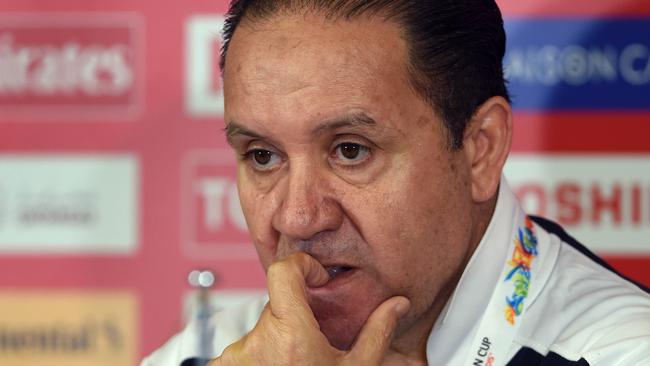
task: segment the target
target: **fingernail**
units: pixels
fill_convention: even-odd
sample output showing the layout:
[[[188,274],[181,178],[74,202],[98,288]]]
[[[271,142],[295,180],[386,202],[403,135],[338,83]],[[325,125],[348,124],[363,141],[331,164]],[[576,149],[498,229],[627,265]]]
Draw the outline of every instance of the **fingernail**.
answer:
[[[395,310],[399,317],[401,317],[405,315],[408,311],[410,307],[410,302],[407,298],[403,297],[399,297],[399,301],[395,304]]]

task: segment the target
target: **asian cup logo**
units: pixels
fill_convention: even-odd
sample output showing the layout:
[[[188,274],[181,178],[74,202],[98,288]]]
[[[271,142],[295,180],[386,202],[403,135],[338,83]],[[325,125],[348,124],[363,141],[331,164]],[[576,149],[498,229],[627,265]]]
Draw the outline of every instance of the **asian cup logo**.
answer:
[[[524,306],[524,300],[527,298],[531,281],[531,270],[533,261],[538,254],[537,247],[537,238],[535,235],[532,220],[528,217],[525,218],[525,226],[519,228],[515,240],[515,245],[511,260],[507,263],[511,268],[504,281],[512,283],[514,287],[512,295],[506,298],[505,317],[509,324],[514,325],[516,318],[523,312]]]

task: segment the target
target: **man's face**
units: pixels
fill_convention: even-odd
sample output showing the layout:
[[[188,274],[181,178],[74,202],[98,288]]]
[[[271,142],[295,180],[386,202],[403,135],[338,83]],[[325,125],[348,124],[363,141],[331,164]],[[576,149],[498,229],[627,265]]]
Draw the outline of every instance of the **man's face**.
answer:
[[[426,323],[429,328],[435,319],[434,303],[444,302],[467,258],[471,239],[472,209],[468,167],[463,151],[450,151],[442,123],[430,107],[411,87],[408,79],[405,44],[395,23],[363,18],[351,21],[326,21],[317,16],[284,16],[265,21],[244,22],[240,25],[230,45],[224,79],[226,123],[230,123],[229,140],[238,155],[238,184],[242,206],[253,240],[264,268],[298,251],[304,251],[317,259],[334,277],[326,286],[307,290],[309,302],[323,332],[335,347],[349,348],[369,315],[382,302],[393,295],[403,295],[411,299],[411,310],[398,326],[398,336]]]

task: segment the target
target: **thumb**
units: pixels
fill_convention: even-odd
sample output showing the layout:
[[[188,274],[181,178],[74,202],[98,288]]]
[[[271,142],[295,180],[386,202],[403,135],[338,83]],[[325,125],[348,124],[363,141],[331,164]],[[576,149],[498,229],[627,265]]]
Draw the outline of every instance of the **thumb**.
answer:
[[[347,356],[353,364],[366,365],[379,365],[383,358],[391,343],[394,330],[395,330],[398,320],[406,314],[410,307],[410,302],[406,297],[400,296],[395,296],[383,302],[369,317],[361,331],[354,346]]]

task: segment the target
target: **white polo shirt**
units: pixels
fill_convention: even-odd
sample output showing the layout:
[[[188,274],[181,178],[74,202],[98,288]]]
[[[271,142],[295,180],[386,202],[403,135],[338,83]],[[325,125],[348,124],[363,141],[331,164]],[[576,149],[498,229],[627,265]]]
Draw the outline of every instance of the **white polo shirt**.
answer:
[[[647,288],[626,280],[567,234],[556,224],[540,218],[529,218],[523,212],[506,182],[502,179],[495,211],[486,232],[466,268],[455,290],[432,329],[427,342],[428,365],[497,366],[514,365],[650,366],[650,296]],[[219,356],[227,346],[238,340],[253,328],[267,300],[263,296],[245,306],[222,311],[209,318],[209,332],[211,336],[212,356]],[[190,323],[187,327],[142,362],[141,366],[161,366],[198,365],[199,348],[197,323]]]

